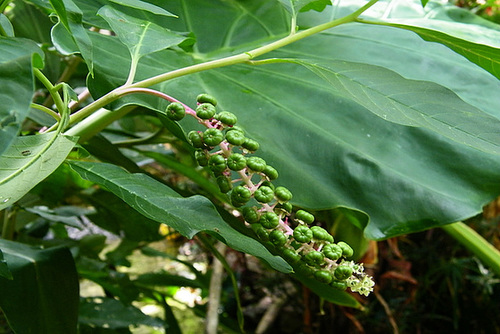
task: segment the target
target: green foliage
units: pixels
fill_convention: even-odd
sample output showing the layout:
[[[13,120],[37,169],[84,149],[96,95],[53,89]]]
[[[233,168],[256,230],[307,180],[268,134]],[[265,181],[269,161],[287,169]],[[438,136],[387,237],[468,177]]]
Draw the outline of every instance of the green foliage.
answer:
[[[477,215],[484,205],[500,194],[499,97],[500,62],[498,25],[452,5],[434,1],[417,0],[401,3],[381,0],[332,2],[320,0],[191,1],[71,0],[29,1],[0,2],[0,213],[2,232],[0,242],[0,307],[15,332],[73,333],[79,324],[82,333],[107,329],[127,333],[130,326],[143,325],[181,330],[167,301],[180,286],[200,289],[204,298],[209,294],[208,276],[174,255],[168,259],[187,265],[194,279],[167,272],[150,272],[135,276],[125,271],[138,251],[165,258],[165,252],[153,252],[146,245],[172,235],[202,241],[204,252],[224,260],[210,243],[219,239],[233,249],[259,258],[266,269],[288,274],[326,301],[361,309],[361,304],[343,290],[347,288],[368,295],[371,281],[361,265],[345,259],[361,259],[370,240],[381,240],[442,226],[498,275],[500,253],[462,224],[447,225]],[[100,285],[107,297],[81,298],[78,318],[77,267],[79,277]],[[132,302],[160,304],[165,321],[143,314]],[[223,261],[235,288],[238,284],[230,265]],[[237,298],[239,327],[243,327],[241,304]],[[224,327],[238,328],[226,320]],[[345,223],[353,226],[339,231]],[[115,239],[115,249],[107,249]]]

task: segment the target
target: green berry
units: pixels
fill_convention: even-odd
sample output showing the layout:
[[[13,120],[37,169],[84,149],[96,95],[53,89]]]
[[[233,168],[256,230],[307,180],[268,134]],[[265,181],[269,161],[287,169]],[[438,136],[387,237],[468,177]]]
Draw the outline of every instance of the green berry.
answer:
[[[302,243],[306,243],[310,242],[313,236],[313,232],[306,226],[300,225],[296,227],[295,228],[293,232],[293,236],[296,241]]]
[[[187,137],[193,147],[198,148],[203,148],[204,146],[203,137],[203,133],[199,131],[194,131],[194,130],[189,132]]]
[[[310,224],[314,222],[314,216],[308,212],[304,210],[298,210],[295,215],[296,219],[300,220],[307,224]]]
[[[246,159],[242,154],[236,153],[234,153],[229,156],[227,160],[227,164],[230,169],[234,171],[239,171],[245,168],[246,166]]]
[[[261,172],[265,169],[266,165],[266,164],[265,160],[259,157],[250,157],[248,158],[247,159],[247,166],[252,170],[256,172]]]
[[[243,132],[238,130],[234,130],[230,131],[227,131],[225,135],[225,140],[226,138],[227,142],[233,145],[237,145],[238,146],[244,143],[245,139],[245,136]]]
[[[303,258],[305,262],[309,265],[314,267],[319,266],[324,263],[324,256],[322,252],[316,251],[313,250],[306,254]]]
[[[242,213],[245,220],[246,221],[251,224],[253,224],[259,222],[260,218],[260,214],[255,207],[245,207],[244,209],[243,207]]]
[[[294,264],[300,261],[301,257],[296,251],[288,248],[284,248],[281,252],[282,257],[289,263],[293,265]]]
[[[263,203],[267,203],[271,202],[274,198],[274,193],[273,189],[267,186],[260,186],[254,193],[254,197],[258,202]]]
[[[232,183],[230,178],[224,175],[219,175],[216,180],[220,190],[221,190],[221,192],[225,193],[229,192],[232,188]]]
[[[206,152],[202,150],[199,150],[195,151],[195,158],[197,162],[200,166],[207,166],[208,164],[209,158]]]
[[[313,233],[313,239],[317,240],[318,241],[328,241],[333,242],[333,239],[329,233],[323,228],[319,226],[314,226],[310,228]]]
[[[263,173],[267,176],[269,180],[274,180],[278,178],[278,171],[273,167],[269,165],[266,165],[265,170],[264,168]]]
[[[344,257],[349,257],[353,256],[354,252],[352,248],[346,243],[341,241],[336,244],[342,249],[342,253]]]
[[[286,188],[282,186],[280,186],[275,189],[275,195],[279,202],[287,202],[291,200],[292,198],[292,193]]]
[[[319,282],[327,284],[331,283],[333,279],[332,275],[329,271],[325,270],[319,270],[314,273],[314,276]]]
[[[244,148],[248,150],[253,152],[258,150],[260,146],[258,142],[252,139],[246,138],[244,142],[241,144],[240,145]]]
[[[339,280],[344,280],[348,278],[352,275],[353,272],[351,266],[341,265],[335,269],[334,274],[335,278]]]
[[[218,105],[217,104],[217,100],[212,96],[208,94],[202,93],[204,94],[199,94],[197,97],[197,101],[199,104],[208,103],[214,106]]]
[[[216,109],[215,106],[209,103],[201,103],[196,109],[196,114],[199,118],[204,119],[208,119],[212,118],[215,114],[216,113]]]
[[[268,229],[272,229],[279,225],[279,217],[273,212],[266,212],[262,214],[260,219],[259,222],[262,226]]]
[[[275,208],[283,211],[287,213],[291,213],[293,208],[292,204],[288,202],[284,202],[286,203],[278,203]]]
[[[259,238],[260,239],[263,241],[268,241],[269,239],[269,233],[262,225],[258,224],[252,224],[251,226],[254,231]]]
[[[214,147],[218,145],[224,140],[224,136],[222,132],[219,130],[215,128],[209,128],[204,132],[203,136],[203,140],[205,144],[211,147]]]
[[[235,187],[231,193],[231,201],[234,206],[241,206],[246,203],[250,200],[252,194],[250,190],[249,189],[245,187],[240,185],[240,186]]]
[[[237,117],[233,113],[226,111],[221,111],[216,117],[219,121],[229,126],[232,126],[237,123]]]
[[[211,170],[215,173],[219,173],[225,170],[227,167],[226,161],[222,155],[217,154],[210,157],[208,161],[208,165]]]
[[[330,259],[335,261],[342,257],[342,248],[336,244],[331,243],[333,244],[328,244],[324,246],[322,250],[325,256]]]
[[[186,113],[185,107],[180,103],[176,102],[173,102],[168,105],[166,109],[167,117],[172,120],[177,121],[182,120],[184,117]]]
[[[285,245],[288,239],[285,234],[281,231],[277,229],[272,231],[269,234],[269,240],[274,246],[279,247]]]
[[[334,288],[340,290],[346,290],[347,286],[347,282],[345,281],[331,280],[333,281],[329,284]]]

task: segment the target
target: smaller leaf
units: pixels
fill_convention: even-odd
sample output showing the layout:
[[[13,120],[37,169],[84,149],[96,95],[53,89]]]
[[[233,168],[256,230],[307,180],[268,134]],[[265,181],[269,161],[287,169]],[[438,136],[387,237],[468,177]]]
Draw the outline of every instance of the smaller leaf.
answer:
[[[14,31],[11,23],[7,17],[1,13],[0,14],[0,36],[5,35],[3,36],[14,37]],[[3,29],[4,35],[2,32]]]
[[[76,138],[50,133],[39,135],[18,137],[14,144],[0,157],[0,195],[0,210],[10,205],[22,197],[40,182],[52,173],[66,158],[75,145]]]
[[[98,15],[104,18],[109,24],[118,37],[128,48],[131,54],[132,58],[136,60],[145,55],[171,47],[180,43],[186,39],[186,37],[174,33],[167,29],[148,21],[142,20],[125,14],[109,6],[104,6],[99,10]]]
[[[135,0],[109,0],[112,2],[125,6],[141,10],[150,12],[154,14],[166,16],[171,17],[178,17],[162,8],[147,2]]]

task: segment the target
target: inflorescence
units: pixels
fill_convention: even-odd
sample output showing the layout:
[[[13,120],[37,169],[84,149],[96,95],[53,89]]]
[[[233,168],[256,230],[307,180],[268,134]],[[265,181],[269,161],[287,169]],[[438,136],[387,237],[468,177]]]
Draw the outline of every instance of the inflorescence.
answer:
[[[188,135],[188,140],[196,150],[195,157],[200,166],[206,166],[213,174],[221,192],[228,194],[232,206],[237,209],[262,242],[275,248],[278,254],[297,270],[335,288],[345,290],[348,286],[351,291],[367,296],[373,289],[374,283],[371,277],[364,273],[363,265],[347,260],[353,253],[353,249],[345,242],[334,242],[334,238],[321,226],[312,226],[315,220],[314,215],[304,210],[294,211],[290,201],[292,197],[291,191],[282,186],[275,187],[272,181],[278,177],[278,171],[264,160],[253,153],[259,149],[259,143],[253,139],[247,138],[244,131],[236,125],[237,117],[233,113],[226,111],[217,112],[217,100],[208,94],[202,94],[197,97],[197,106],[194,110],[179,102],[173,102],[169,104],[166,111],[169,118],[174,121],[179,121],[187,114],[191,115],[207,128],[205,131],[191,131]]]

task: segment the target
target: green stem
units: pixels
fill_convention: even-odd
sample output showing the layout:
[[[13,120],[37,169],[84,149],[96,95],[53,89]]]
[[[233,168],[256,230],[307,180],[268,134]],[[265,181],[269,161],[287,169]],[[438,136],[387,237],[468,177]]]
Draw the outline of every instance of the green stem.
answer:
[[[442,229],[468,249],[476,256],[497,275],[500,276],[500,251],[492,245],[474,230],[462,222],[458,222],[447,225],[441,227]]]
[[[39,104],[33,103],[31,103],[31,108],[40,110],[51,116],[58,122],[60,121],[60,115],[55,112],[51,109]]]
[[[54,86],[50,81],[39,69],[35,68],[34,71],[35,76],[36,76],[41,83],[46,87],[54,102],[58,111],[59,111],[59,114],[63,114],[65,111],[67,107],[63,101],[61,97],[58,92],[59,88],[61,88],[61,85]]]
[[[135,88],[145,88],[166,81],[183,76],[208,70],[248,62],[254,58],[270,52],[305,38],[331,28],[350,22],[355,22],[362,13],[375,4],[379,0],[371,0],[354,12],[342,18],[329,22],[289,35],[269,44],[247,52],[190,66],[165,73],[128,85],[121,86],[112,91],[70,116],[70,124],[74,124],[94,113],[108,104],[129,93],[126,89]],[[111,122],[121,117],[113,112],[116,117],[107,117],[106,119]],[[74,133],[83,134],[84,129],[76,129],[71,132]],[[94,121],[101,122],[98,117],[94,117]],[[79,127],[80,123],[74,127]],[[101,116],[106,114],[99,113]]]

